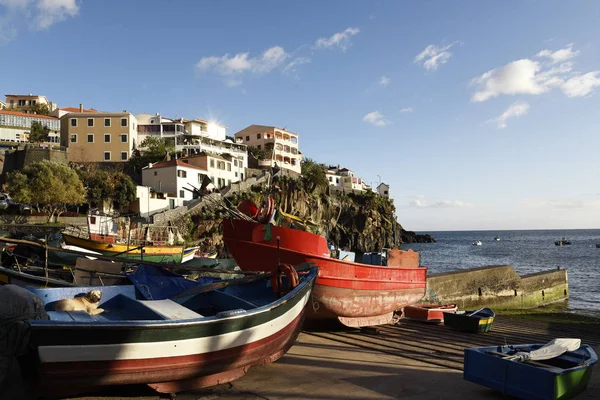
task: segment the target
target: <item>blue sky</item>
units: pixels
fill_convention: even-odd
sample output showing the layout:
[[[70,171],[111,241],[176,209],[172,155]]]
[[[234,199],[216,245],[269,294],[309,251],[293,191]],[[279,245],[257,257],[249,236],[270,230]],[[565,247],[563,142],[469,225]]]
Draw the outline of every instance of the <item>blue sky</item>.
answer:
[[[600,1],[504,1],[500,2],[392,1],[219,2],[153,1],[0,0],[0,58],[3,62],[0,87],[6,93],[41,93],[62,106],[85,106],[107,111],[158,112],[166,116],[213,119],[226,124],[230,135],[251,124],[276,125],[298,133],[301,151],[308,157],[324,163],[344,165],[375,186],[380,179],[390,184],[399,220],[407,230],[600,228],[600,100]]]

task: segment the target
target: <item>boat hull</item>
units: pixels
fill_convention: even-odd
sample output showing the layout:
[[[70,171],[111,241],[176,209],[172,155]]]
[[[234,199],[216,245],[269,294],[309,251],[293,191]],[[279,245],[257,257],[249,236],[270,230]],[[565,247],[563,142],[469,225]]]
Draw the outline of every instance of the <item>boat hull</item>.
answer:
[[[302,231],[238,220],[224,220],[224,241],[242,270],[261,271],[271,271],[278,261],[295,265],[308,262],[319,266],[319,275],[313,293],[313,310],[309,317],[336,318],[346,325],[357,327],[392,322],[393,312],[409,304],[417,303],[425,295],[426,279],[426,268],[402,268],[374,266],[345,261],[324,256],[328,251],[326,242],[323,237]],[[277,238],[279,238],[279,251],[277,247]]]
[[[444,313],[455,313],[458,309],[457,305],[451,304],[453,305],[413,305],[404,307],[403,312],[403,316],[410,319],[427,322],[434,322],[436,323],[443,322],[444,317]]]
[[[468,315],[476,311],[465,311],[461,313],[444,313],[443,315],[444,325],[448,326],[458,331],[474,333],[482,333],[491,331],[495,317],[495,313],[491,310],[487,309],[490,313],[482,311],[473,316]]]
[[[272,362],[284,355],[297,339],[305,314],[305,310],[318,272],[314,271],[293,291],[276,302],[244,313],[226,313],[224,317],[204,318],[198,320],[130,321],[95,323],[91,320],[59,321],[31,321],[33,341],[38,350],[40,366],[38,390],[45,395],[61,396],[80,393],[103,386],[129,384],[147,384],[159,391],[172,392],[209,386],[235,379],[244,374],[251,366]],[[88,316],[70,314],[72,318],[91,318]],[[108,294],[112,287],[104,287],[102,292]]]
[[[149,246],[139,249],[128,251],[136,246],[129,246],[124,244],[100,242],[69,235],[63,234],[64,241],[69,245],[79,246],[86,249],[95,251],[107,256],[117,257],[126,259],[139,260],[143,259],[147,261],[169,263],[181,263],[184,246]]]
[[[582,392],[586,387],[591,377],[593,366],[597,361],[597,356],[589,346],[584,345],[574,352],[568,352],[556,358],[544,362],[546,367],[541,366],[539,362],[531,363],[514,361],[488,353],[492,351],[496,354],[505,353],[508,349],[529,348],[533,345],[522,345],[520,346],[493,346],[489,347],[465,349],[464,356],[464,379],[471,382],[499,391],[507,395],[523,399],[538,400],[550,400],[571,398]]]

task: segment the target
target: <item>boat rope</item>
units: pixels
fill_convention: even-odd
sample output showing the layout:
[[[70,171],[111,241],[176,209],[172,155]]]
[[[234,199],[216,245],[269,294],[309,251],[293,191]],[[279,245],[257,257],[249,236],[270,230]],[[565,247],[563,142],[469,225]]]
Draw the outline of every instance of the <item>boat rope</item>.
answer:
[[[311,298],[313,310],[315,313],[319,310],[320,306],[319,302],[315,299],[313,295],[311,293]]]

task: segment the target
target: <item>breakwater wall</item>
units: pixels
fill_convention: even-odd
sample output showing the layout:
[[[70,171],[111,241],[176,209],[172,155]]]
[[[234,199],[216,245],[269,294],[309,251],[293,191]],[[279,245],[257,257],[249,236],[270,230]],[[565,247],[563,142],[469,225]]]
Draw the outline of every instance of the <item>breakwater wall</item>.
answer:
[[[492,307],[499,309],[522,309],[535,308],[568,299],[568,271],[563,269],[555,269],[533,274],[520,275],[510,266],[489,266],[428,275],[426,296],[420,303],[433,303],[440,304],[455,303],[462,309],[469,308]]]

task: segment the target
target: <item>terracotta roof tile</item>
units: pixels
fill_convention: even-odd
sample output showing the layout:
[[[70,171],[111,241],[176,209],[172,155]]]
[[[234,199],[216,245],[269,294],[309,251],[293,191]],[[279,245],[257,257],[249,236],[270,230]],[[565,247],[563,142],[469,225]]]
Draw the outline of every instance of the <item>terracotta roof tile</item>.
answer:
[[[80,112],[80,110],[79,108],[71,107],[65,107],[63,108],[59,108],[59,110],[76,113],[74,112]],[[98,111],[92,108],[93,109],[83,109],[83,112],[98,112]]]

